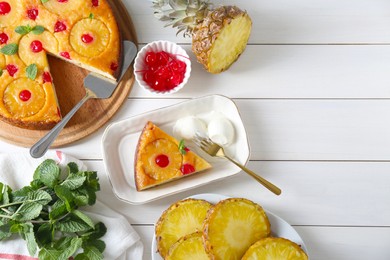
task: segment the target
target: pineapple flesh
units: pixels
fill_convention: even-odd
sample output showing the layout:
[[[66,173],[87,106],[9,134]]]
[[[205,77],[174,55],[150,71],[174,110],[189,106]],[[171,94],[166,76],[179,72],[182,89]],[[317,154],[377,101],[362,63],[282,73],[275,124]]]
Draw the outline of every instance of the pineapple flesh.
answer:
[[[232,260],[240,259],[251,245],[257,241],[270,235],[270,223],[266,214],[261,206],[249,200],[240,198],[232,198],[221,201],[214,206],[208,213],[204,223],[203,234],[204,243],[206,251],[211,259],[219,260],[223,260],[227,259]]]
[[[212,204],[204,200],[192,199],[185,199],[172,205],[165,211],[157,222],[155,231],[158,251],[163,258],[165,258],[171,246],[175,243],[182,237],[198,231],[202,231],[202,226],[208,210],[212,207]]]
[[[176,243],[171,246],[165,259],[168,260],[178,260],[182,259],[189,260],[210,260],[204,248],[203,244],[202,233],[200,232],[196,232],[185,236],[179,239]]]
[[[168,21],[167,26],[178,27],[178,33],[184,30],[184,35],[188,35],[192,36],[192,49],[198,60],[209,73],[219,73],[228,69],[239,57],[246,47],[251,32],[252,24],[251,18],[246,12],[235,6],[223,6],[213,9],[211,5],[208,1],[200,0],[195,1],[185,0],[154,0],[154,8],[155,16],[163,21]]]
[[[304,251],[295,243],[287,239],[270,237],[270,238],[261,239],[250,247],[245,254],[241,260],[258,260],[256,259],[271,260],[279,259],[288,260],[306,260],[309,258]]]

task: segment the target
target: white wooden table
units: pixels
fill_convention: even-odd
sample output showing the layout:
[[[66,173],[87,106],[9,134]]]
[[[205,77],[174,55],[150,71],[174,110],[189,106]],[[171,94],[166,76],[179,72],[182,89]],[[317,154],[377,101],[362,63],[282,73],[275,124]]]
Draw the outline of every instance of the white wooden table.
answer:
[[[138,114],[193,98],[213,94],[223,94],[233,99],[237,104],[248,133],[251,149],[249,167],[282,188],[283,192],[278,198],[243,173],[221,181],[143,205],[134,206],[118,201],[110,206],[124,214],[139,233],[145,246],[143,259],[150,259],[150,248],[153,232],[153,225],[163,210],[177,200],[198,193],[213,193],[244,197],[256,201],[288,222],[298,231],[307,245],[311,259],[390,259],[390,116],[390,0],[292,0],[225,1],[213,0],[214,3],[235,4],[248,11],[253,20],[253,32],[246,50],[238,61],[228,71],[218,75],[212,75],[205,72],[192,56],[192,75],[188,84],[183,90],[170,96],[162,97],[147,93],[135,84],[129,98],[111,122],[127,118]],[[137,30],[140,46],[155,40],[170,40],[180,43],[190,54],[190,39],[177,37],[174,29],[163,27],[163,23],[154,18],[150,0],[124,0]],[[90,168],[98,171],[103,191],[111,196],[99,198],[104,202],[114,197],[106,176],[102,159],[101,140],[104,127],[96,133],[78,142],[62,147],[62,151],[85,161]],[[28,150],[0,141],[0,152],[14,152]]]

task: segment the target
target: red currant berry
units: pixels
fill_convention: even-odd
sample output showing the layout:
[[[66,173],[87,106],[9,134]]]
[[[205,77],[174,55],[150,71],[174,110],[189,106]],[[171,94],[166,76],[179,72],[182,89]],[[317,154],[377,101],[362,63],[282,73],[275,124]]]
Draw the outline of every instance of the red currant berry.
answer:
[[[193,165],[189,164],[185,164],[183,165],[182,166],[180,170],[181,170],[181,171],[184,175],[189,174],[195,172],[195,169]]]
[[[28,18],[32,20],[36,20],[37,17],[39,13],[38,9],[32,8],[34,9],[31,9],[27,10],[27,14]]]
[[[18,67],[17,66],[12,64],[8,64],[6,67],[6,69],[11,77],[12,77],[17,73],[18,69]]]
[[[68,28],[67,27],[64,22],[58,21],[57,21],[54,28],[54,32],[59,32],[64,31]]]
[[[161,154],[159,155],[155,158],[155,162],[159,167],[164,168],[168,166],[169,164],[169,160],[168,156],[164,155],[165,154]]]
[[[5,33],[0,33],[0,44],[5,44],[7,43],[9,38],[7,34]]]
[[[31,97],[31,92],[28,90],[22,90],[19,94],[20,101],[21,100],[25,102],[28,101]]]
[[[85,43],[87,44],[92,42],[94,39],[94,37],[90,34],[84,34],[81,36],[81,40]]]
[[[67,59],[71,59],[69,52],[60,52],[60,55],[65,58]]]
[[[4,15],[8,14],[11,10],[11,7],[9,3],[7,2],[0,2],[0,15]]]
[[[30,45],[30,50],[31,48],[32,52],[37,53],[42,51],[43,50],[43,46],[41,42],[39,40],[36,40],[32,41]]]
[[[52,78],[49,72],[44,72],[43,75],[43,83],[47,83],[47,82],[51,83],[52,82]]]
[[[92,0],[92,6],[95,7],[99,6],[99,0]]]
[[[110,66],[110,68],[112,71],[116,71],[118,68],[118,63],[116,62],[112,62]]]

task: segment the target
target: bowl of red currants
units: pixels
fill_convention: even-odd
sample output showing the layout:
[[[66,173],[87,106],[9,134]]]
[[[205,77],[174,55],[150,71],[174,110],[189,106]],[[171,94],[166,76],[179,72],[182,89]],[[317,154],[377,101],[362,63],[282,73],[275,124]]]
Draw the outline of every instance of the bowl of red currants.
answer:
[[[179,91],[187,82],[190,76],[191,68],[191,62],[188,55],[184,49],[175,43],[167,41],[155,41],[146,45],[140,50],[135,59],[134,65],[135,79],[141,87],[150,92],[158,94],[170,94]]]

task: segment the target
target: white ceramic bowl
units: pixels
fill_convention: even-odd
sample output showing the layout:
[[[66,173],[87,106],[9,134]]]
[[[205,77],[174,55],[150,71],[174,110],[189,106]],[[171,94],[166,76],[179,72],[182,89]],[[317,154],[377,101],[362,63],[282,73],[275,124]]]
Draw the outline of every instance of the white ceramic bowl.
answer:
[[[138,53],[135,59],[134,66],[135,79],[142,88],[150,92],[157,94],[169,94],[174,93],[182,89],[187,82],[190,76],[191,70],[191,62],[189,57],[186,51],[181,47],[175,43],[167,41],[155,41],[148,44],[141,49]],[[144,81],[143,77],[143,73],[147,66],[145,63],[145,56],[149,51],[157,52],[164,51],[175,56],[176,59],[182,61],[186,64],[186,69],[183,81],[177,86],[170,90],[164,91],[157,91],[152,88]]]

